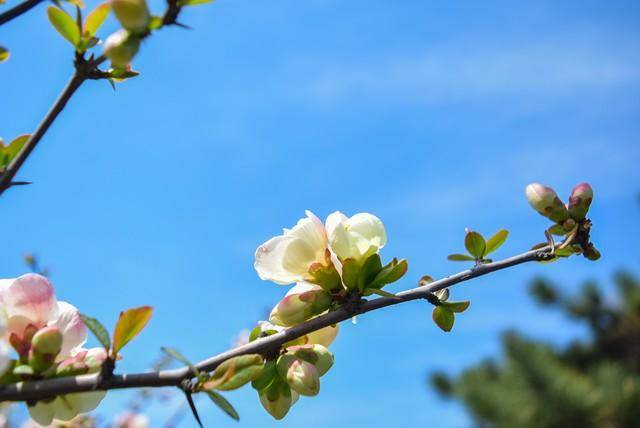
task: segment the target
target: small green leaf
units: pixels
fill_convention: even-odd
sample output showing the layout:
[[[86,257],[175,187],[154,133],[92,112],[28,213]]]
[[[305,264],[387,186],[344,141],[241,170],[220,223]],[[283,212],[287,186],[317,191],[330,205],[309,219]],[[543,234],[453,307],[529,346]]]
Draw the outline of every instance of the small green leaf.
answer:
[[[0,46],[0,63],[2,63],[8,60],[10,56],[10,51],[6,48],[4,46]]]
[[[367,285],[373,281],[376,276],[382,269],[382,264],[381,259],[379,254],[373,254],[366,259],[362,265],[362,267],[360,270],[358,280],[358,288],[361,292],[365,289]]]
[[[419,286],[425,286],[433,282],[434,282],[434,280],[431,276],[427,275],[425,275],[421,277],[418,283]]]
[[[83,27],[83,35],[87,38],[94,36],[105,20],[108,16],[111,9],[110,2],[105,2],[95,8],[86,18]]]
[[[443,306],[436,306],[433,311],[433,315],[432,316],[433,320],[439,328],[446,332],[450,332],[454,324],[455,318],[454,313],[449,309]]]
[[[495,251],[504,244],[509,234],[508,230],[501,229],[489,239],[486,243],[486,247],[484,255],[488,255]]]
[[[266,362],[262,371],[258,377],[252,381],[252,387],[258,391],[262,390],[268,386],[272,382],[277,373],[276,363],[275,359],[270,361]]]
[[[408,269],[408,263],[406,259],[397,260],[395,257],[390,263],[383,267],[381,271],[377,274],[375,278],[368,286],[370,288],[380,289],[386,285],[397,281],[404,276]]]
[[[260,326],[255,326],[251,331],[249,337],[249,342],[251,342],[259,338],[262,331]]]
[[[34,369],[28,365],[17,365],[19,366],[15,366],[13,370],[13,374],[18,375],[31,375],[35,374]]]
[[[485,240],[480,233],[471,231],[466,234],[465,239],[465,246],[468,252],[476,259],[481,259],[485,255],[486,245]]]
[[[468,309],[470,305],[470,301],[462,301],[458,302],[445,302],[441,305],[449,309],[453,312],[457,313],[461,313]]]
[[[215,0],[179,0],[178,3],[179,6],[192,6],[211,3]]]
[[[80,30],[72,17],[62,10],[51,5],[47,10],[48,16],[51,23],[56,30],[75,47],[80,43]]]
[[[373,294],[379,295],[379,296],[392,298],[400,300],[402,299],[398,296],[394,294],[381,289],[370,288],[366,288],[365,291],[364,295]]]
[[[475,261],[475,258],[468,255],[462,254],[451,254],[446,258],[450,261]]]
[[[171,357],[185,365],[189,367],[192,372],[196,377],[200,377],[200,371],[185,357],[178,351],[172,348],[166,347],[161,347],[161,350]]]
[[[149,26],[149,30],[155,30],[160,29],[163,25],[163,18],[158,16],[153,16],[150,21]]]
[[[81,314],[80,316],[82,320],[87,327],[94,335],[98,340],[107,352],[111,346],[110,336],[107,330],[97,319]]]
[[[239,421],[240,418],[237,412],[234,408],[229,401],[220,394],[214,391],[206,391],[206,393],[215,405],[217,406],[233,419]]]
[[[10,143],[6,146],[2,143],[2,139],[0,139],[0,172],[2,172],[5,168],[9,166],[12,161],[16,158],[30,138],[32,134],[25,134],[16,138]]]
[[[153,308],[148,306],[143,306],[136,308],[130,309],[120,313],[120,316],[115,328],[113,338],[113,352],[114,356],[128,343],[142,331],[152,316]]]
[[[563,236],[567,234],[567,232],[562,225],[558,224],[556,224],[554,225],[548,229],[551,234],[559,236]]]

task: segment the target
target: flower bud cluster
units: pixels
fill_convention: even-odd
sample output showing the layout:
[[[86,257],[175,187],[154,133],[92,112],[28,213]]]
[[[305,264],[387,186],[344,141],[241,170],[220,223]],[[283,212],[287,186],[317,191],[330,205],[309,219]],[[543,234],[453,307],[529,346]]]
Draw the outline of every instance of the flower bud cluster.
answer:
[[[336,337],[337,331],[337,326],[330,326],[286,344],[278,355],[265,359],[260,374],[252,380],[252,387],[257,390],[261,405],[276,419],[282,419],[301,396],[316,396],[320,390],[320,377],[324,376],[333,365],[334,358],[328,347]],[[252,333],[253,340],[284,330],[283,328],[267,322],[261,322]]]
[[[594,195],[593,190],[588,183],[581,183],[574,187],[566,205],[552,188],[538,183],[532,183],[526,187],[525,193],[530,204],[535,210],[555,223],[549,230],[553,235],[572,236],[571,240],[572,244],[564,249],[567,254],[560,254],[565,255],[573,253],[581,253],[590,260],[596,260],[600,258],[600,253],[589,240],[590,221],[586,218]]]

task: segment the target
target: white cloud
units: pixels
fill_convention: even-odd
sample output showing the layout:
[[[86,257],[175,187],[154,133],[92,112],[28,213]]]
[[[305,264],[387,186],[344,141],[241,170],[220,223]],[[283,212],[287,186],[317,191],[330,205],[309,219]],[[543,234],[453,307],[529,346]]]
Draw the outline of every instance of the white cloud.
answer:
[[[329,103],[353,97],[396,97],[406,101],[428,103],[474,99],[517,94],[560,95],[577,91],[605,89],[640,81],[640,70],[638,56],[633,47],[618,43],[602,44],[588,38],[575,37],[571,38],[558,37],[534,42],[486,41],[471,38],[426,49],[401,56],[394,54],[350,63],[332,64],[319,70],[311,79],[306,90],[306,96],[319,102]]]

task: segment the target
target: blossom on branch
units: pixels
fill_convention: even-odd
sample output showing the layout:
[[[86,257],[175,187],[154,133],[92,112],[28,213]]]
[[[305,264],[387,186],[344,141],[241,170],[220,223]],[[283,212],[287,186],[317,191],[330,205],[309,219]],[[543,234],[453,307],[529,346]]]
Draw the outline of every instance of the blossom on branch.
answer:
[[[84,349],[83,346],[87,339],[87,330],[77,309],[69,303],[57,300],[52,286],[48,279],[43,276],[35,274],[27,274],[15,279],[0,279],[0,305],[5,313],[7,322],[3,337],[18,354],[18,360],[13,363],[13,376],[18,380],[28,380],[32,377],[42,378],[84,374],[98,371],[106,357],[106,352],[103,348]],[[88,412],[96,408],[106,393],[102,390],[93,392],[69,394],[28,404],[28,409],[31,416],[38,424],[45,426],[51,424],[54,419],[65,421],[71,420],[79,414]]]

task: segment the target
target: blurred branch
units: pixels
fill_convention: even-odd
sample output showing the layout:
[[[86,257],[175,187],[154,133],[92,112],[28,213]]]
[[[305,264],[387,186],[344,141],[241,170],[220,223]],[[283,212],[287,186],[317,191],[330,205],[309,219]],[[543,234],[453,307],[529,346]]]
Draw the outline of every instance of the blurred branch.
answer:
[[[75,70],[73,76],[52,107],[17,157],[13,160],[6,170],[0,177],[0,196],[10,187],[28,183],[12,181],[24,163],[66,105],[78,88],[88,79],[96,80],[108,77],[108,73],[102,71],[97,68],[107,59],[104,55],[94,58],[92,54],[88,60],[83,54],[76,53],[74,64]],[[162,21],[164,26],[176,25],[183,26],[183,24],[178,23],[177,19],[181,11],[181,7],[177,0],[167,0],[167,8]],[[32,2],[36,3],[17,13],[14,17],[24,12],[43,0],[29,0],[21,5]],[[14,9],[0,15],[0,26],[3,23],[2,18]],[[141,40],[147,38],[151,33],[150,31],[141,36]],[[4,21],[11,19],[10,17]]]
[[[356,315],[362,314],[394,305],[418,299],[432,299],[435,292],[472,279],[497,271],[525,263],[535,261],[547,260],[553,256],[551,247],[547,246],[539,249],[530,251],[499,261],[478,265],[472,268],[433,282],[428,285],[419,287],[398,293],[395,297],[383,297],[361,302],[355,308],[346,306],[280,332],[254,341],[199,362],[195,366],[202,371],[212,371],[225,361],[237,356],[247,354],[269,354],[280,349],[282,345],[307,334],[349,319]],[[102,377],[98,374],[59,378],[0,386],[0,401],[31,401],[69,393],[88,391],[146,387],[175,386],[190,392],[192,387],[191,380],[193,375],[189,366],[177,369],[143,373],[114,375],[110,377]]]
[[[5,24],[15,18],[16,18],[25,13],[42,2],[44,0],[27,0],[15,6],[0,14],[0,26]]]

